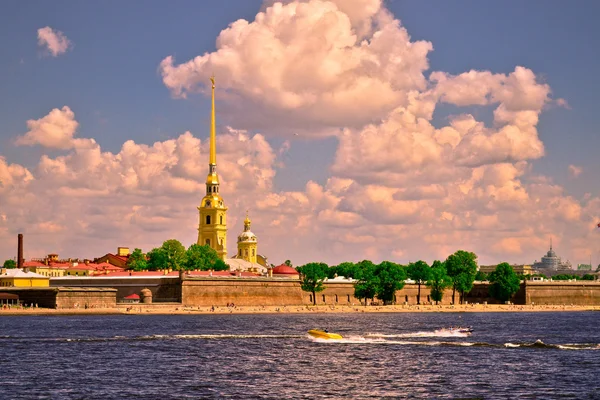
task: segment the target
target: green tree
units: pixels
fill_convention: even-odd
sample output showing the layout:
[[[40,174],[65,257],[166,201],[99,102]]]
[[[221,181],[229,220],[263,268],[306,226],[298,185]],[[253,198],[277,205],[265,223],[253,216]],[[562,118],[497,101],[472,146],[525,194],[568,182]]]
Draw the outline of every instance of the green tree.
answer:
[[[160,246],[151,250],[147,254],[147,266],[148,270],[153,271],[165,269],[167,268],[167,264],[166,255]]]
[[[357,264],[350,262],[344,262],[340,264],[329,269],[328,277],[333,279],[336,275],[339,276],[343,276],[349,278],[355,278],[359,270]]]
[[[407,270],[408,277],[417,283],[418,287],[417,304],[420,304],[421,285],[426,283],[429,279],[431,273],[431,269],[427,263],[420,260],[414,263],[410,263]]]
[[[488,281],[488,275],[485,273],[479,270],[476,274],[475,277],[475,281]]]
[[[214,249],[207,245],[192,244],[187,250],[183,269],[188,270],[200,270],[204,271],[209,270],[213,270],[217,271],[222,270],[228,270],[229,268],[226,263],[222,260]]]
[[[131,270],[138,271],[148,270],[148,264],[147,259],[145,254],[143,254],[141,249],[135,248],[133,252],[130,255],[127,260],[127,268]]]
[[[179,241],[174,239],[171,239],[164,242],[161,248],[165,255],[166,262],[169,269],[176,270],[180,270],[184,266],[186,254],[186,249]]]
[[[291,267],[293,267],[293,266],[290,260],[288,259],[289,260],[285,260],[284,265]]]
[[[455,292],[458,290],[460,294],[460,303],[462,304],[464,300],[464,294],[472,289],[473,284],[477,270],[477,257],[474,253],[461,250],[459,250],[448,257],[445,262],[448,275],[452,278],[453,286],[452,303],[455,304]]]
[[[520,279],[508,263],[505,262],[498,265],[494,271],[490,273],[489,278],[490,283],[489,290],[492,297],[503,302],[508,300],[520,289]]]
[[[373,300],[377,292],[378,280],[375,274],[375,266],[372,262],[364,260],[354,266],[359,266],[356,270],[356,275],[355,277],[357,280],[354,285],[354,296],[359,299],[364,299],[364,305],[367,306],[367,299]]]
[[[394,302],[395,298],[395,292],[403,288],[407,277],[405,268],[398,264],[387,261],[384,261],[375,267],[375,275],[377,278],[377,284],[376,297],[384,302],[384,304],[389,304]]]
[[[17,263],[12,259],[6,259],[3,264],[3,268],[9,269],[13,269],[17,267]]]
[[[327,276],[328,265],[324,263],[309,263],[297,268],[297,269],[301,275],[301,290],[312,293],[313,305],[316,305],[316,293],[323,291],[326,287],[322,284]]]
[[[588,280],[592,281],[595,280],[595,276],[591,274],[586,274],[581,277],[581,280]]]
[[[439,261],[440,260],[435,260],[432,265],[431,272],[427,285],[430,289],[431,299],[437,303],[442,300],[444,291],[448,287],[452,286],[452,282],[451,278],[447,274],[445,264]]]

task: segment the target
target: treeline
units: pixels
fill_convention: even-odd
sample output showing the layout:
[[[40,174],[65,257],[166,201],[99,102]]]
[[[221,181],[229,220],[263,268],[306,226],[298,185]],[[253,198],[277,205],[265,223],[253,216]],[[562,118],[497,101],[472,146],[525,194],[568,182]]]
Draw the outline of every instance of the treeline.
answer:
[[[127,262],[127,267],[135,271],[143,271],[147,270],[151,271],[168,269],[175,270],[228,270],[229,266],[219,257],[216,251],[209,246],[203,245],[193,244],[186,249],[178,240],[172,239],[166,241],[159,247],[153,249],[145,255],[140,248],[136,248],[130,255]]]
[[[385,304],[391,304],[395,302],[395,292],[403,288],[406,280],[411,278],[418,286],[417,303],[421,305],[421,286],[424,285],[430,288],[430,298],[437,303],[442,300],[445,289],[452,288],[452,301],[454,305],[458,292],[460,304],[464,302],[465,294],[471,291],[474,281],[479,277],[477,269],[477,256],[471,252],[460,250],[450,255],[445,261],[435,260],[431,266],[421,260],[406,265],[402,265],[387,261],[377,264],[367,260],[356,263],[346,262],[330,267],[324,263],[309,263],[296,268],[301,275],[301,286],[304,291],[312,293],[313,304],[316,304],[316,293],[325,289],[325,278],[331,279],[337,276],[342,276],[355,279],[354,290],[354,296],[367,304],[367,300],[379,299]],[[520,279],[508,263],[500,263],[495,271],[485,277],[490,283],[490,295],[501,301],[509,300],[518,290],[520,286]]]

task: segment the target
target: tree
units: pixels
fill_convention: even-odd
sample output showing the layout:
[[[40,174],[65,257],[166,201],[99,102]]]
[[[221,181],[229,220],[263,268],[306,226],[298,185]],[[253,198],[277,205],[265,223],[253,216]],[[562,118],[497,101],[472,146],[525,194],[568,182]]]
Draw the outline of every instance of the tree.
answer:
[[[204,271],[209,270],[213,270],[217,271],[222,270],[228,270],[229,268],[226,263],[222,260],[214,249],[207,245],[192,244],[187,250],[185,261],[183,265],[183,269],[188,270],[200,270]]]
[[[377,278],[377,284],[376,297],[384,302],[384,304],[389,304],[395,301],[395,292],[403,288],[407,277],[405,268],[397,264],[388,261],[384,261],[375,267],[375,275]]]
[[[6,259],[3,264],[3,268],[9,269],[13,269],[17,267],[17,263],[12,259]]]
[[[420,300],[421,284],[424,284],[429,278],[431,273],[431,269],[427,263],[420,260],[414,263],[410,263],[407,270],[408,277],[416,282],[418,286],[417,304],[420,304]]]
[[[326,287],[322,284],[327,276],[328,265],[324,263],[309,263],[297,268],[301,275],[301,290],[312,293],[313,301],[313,305],[316,305],[316,293],[323,291]]]
[[[367,299],[373,299],[377,292],[378,280],[375,274],[375,265],[371,262],[366,260],[354,265],[357,266],[355,279],[356,278],[357,280],[354,285],[354,296],[359,299],[364,299],[364,305],[367,306]]]
[[[485,273],[481,271],[477,271],[476,275],[475,276],[475,281],[488,281],[488,275]]]
[[[167,268],[166,255],[160,246],[159,248],[155,248],[148,252],[147,255],[148,260],[147,261],[147,266],[148,270],[152,271],[161,270]]]
[[[359,270],[358,265],[351,262],[344,262],[340,264],[329,268],[328,278],[333,278],[336,276],[343,276],[349,278],[355,278]]]
[[[508,263],[505,262],[498,265],[494,271],[490,273],[489,278],[490,283],[489,290],[492,297],[503,302],[508,300],[520,289],[520,280],[512,268]]]
[[[455,304],[455,292],[458,290],[460,294],[460,303],[462,304],[464,300],[464,293],[469,292],[472,288],[477,270],[477,257],[474,253],[461,250],[459,250],[448,257],[445,262],[448,275],[452,278],[453,286],[452,303]]]
[[[440,260],[435,260],[432,265],[429,279],[426,284],[430,289],[431,299],[437,303],[442,300],[444,291],[448,287],[452,286],[452,282],[451,278],[447,274],[445,264],[439,261]]]
[[[127,268],[136,271],[142,271],[148,269],[148,264],[147,260],[146,255],[142,253],[141,249],[135,248],[133,252],[130,255],[127,260]]]
[[[291,267],[293,267],[293,266],[290,260],[288,259],[289,260],[285,260],[284,265]]]
[[[595,280],[595,276],[591,274],[584,274],[581,278],[581,280],[588,280],[592,281]]]

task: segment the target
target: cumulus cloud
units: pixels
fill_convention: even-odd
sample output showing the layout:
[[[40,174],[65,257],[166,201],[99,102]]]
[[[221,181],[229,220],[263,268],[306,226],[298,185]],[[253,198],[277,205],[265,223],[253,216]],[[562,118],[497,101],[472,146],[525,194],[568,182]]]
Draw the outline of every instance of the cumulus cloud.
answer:
[[[53,30],[51,27],[47,26],[46,27],[38,29],[37,33],[38,39],[38,45],[42,47],[48,51],[52,56],[56,57],[61,54],[65,53],[68,49],[72,47],[71,41],[61,32],[57,30]]]
[[[234,124],[218,134],[218,166],[223,186],[221,192],[229,208],[229,244],[231,253],[246,209],[250,209],[254,232],[259,236],[259,249],[274,263],[290,258],[297,263],[319,260],[331,263],[368,258],[404,262],[445,257],[458,249],[476,251],[482,264],[503,261],[530,263],[544,252],[551,234],[563,258],[580,258],[596,239],[593,222],[600,218],[600,199],[590,195],[580,202],[549,178],[532,173],[531,162],[544,156],[544,145],[538,135],[539,116],[561,101],[551,99],[551,87],[523,65],[507,73],[471,70],[456,74],[429,70],[428,54],[433,48],[430,42],[412,40],[408,32],[379,0],[308,0],[276,2],[268,1],[252,21],[237,20],[217,36],[216,51],[178,62],[170,55],[159,64],[163,82],[176,98],[206,92],[209,75],[216,73],[220,113]],[[15,143],[64,150],[59,156],[43,155],[35,168],[12,164],[0,157],[0,239],[26,226],[33,245],[30,251],[68,251],[71,256],[91,256],[77,253],[82,248],[101,254],[121,244],[146,250],[173,236],[188,244],[196,241],[197,206],[204,192],[204,180],[207,169],[207,143],[187,131],[174,139],[148,144],[126,141],[117,153],[103,151],[93,139],[75,138],[79,127],[71,108],[65,106],[27,124],[28,130]],[[285,166],[280,158],[296,143],[288,127],[300,135],[337,136],[338,143],[325,181],[308,181],[304,187],[293,191],[279,191],[274,183],[278,168]],[[441,103],[451,104],[458,111],[440,123],[432,117]],[[276,133],[287,136],[279,148],[274,150],[267,138]],[[484,108],[493,118],[483,121],[471,109]],[[261,134],[251,132],[258,127],[267,127]],[[571,174],[580,174],[573,164]]]
[[[423,73],[428,67],[427,54],[432,48],[431,43],[423,41],[411,41],[406,29],[383,8],[380,1],[334,1],[313,0],[305,2],[274,3],[255,16],[255,21],[237,20],[219,34],[216,45],[218,49],[177,65],[173,56],[167,57],[159,64],[164,83],[176,97],[185,97],[191,93],[207,89],[208,78],[213,72],[217,75],[218,87],[226,90],[223,94],[228,105],[239,108],[240,115],[233,123],[259,124],[255,116],[264,117],[263,124],[318,128],[357,125],[376,120],[398,105],[407,102],[410,91],[424,89],[427,83]]]
[[[96,142],[92,139],[85,139],[73,138],[76,132],[79,124],[75,119],[75,114],[67,105],[60,109],[56,108],[52,110],[45,116],[36,120],[27,120],[27,126],[30,130],[17,138],[15,143],[18,145],[26,145],[31,146],[36,145],[40,145],[44,147],[64,150],[74,148],[79,148],[94,147]]]

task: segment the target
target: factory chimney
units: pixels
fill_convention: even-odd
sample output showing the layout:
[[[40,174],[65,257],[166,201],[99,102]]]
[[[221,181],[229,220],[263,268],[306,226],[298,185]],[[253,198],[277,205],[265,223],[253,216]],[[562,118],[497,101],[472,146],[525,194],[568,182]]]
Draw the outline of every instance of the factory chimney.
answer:
[[[23,234],[18,234],[18,245],[17,264],[17,268],[23,268],[24,261],[23,256]]]

